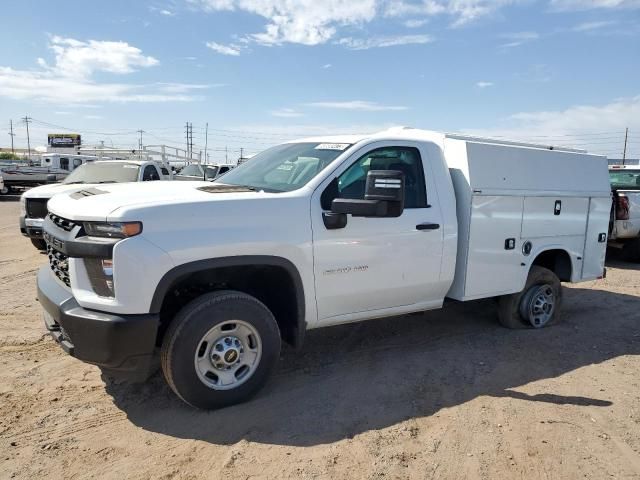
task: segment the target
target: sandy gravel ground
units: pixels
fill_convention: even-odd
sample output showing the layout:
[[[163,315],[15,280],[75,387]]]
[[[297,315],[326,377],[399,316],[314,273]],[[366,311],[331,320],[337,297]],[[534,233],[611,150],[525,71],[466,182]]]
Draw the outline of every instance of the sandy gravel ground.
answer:
[[[451,305],[443,311],[310,332],[302,354],[284,351],[277,374],[256,400],[217,412],[199,412],[180,403],[157,375],[144,385],[104,384],[97,369],[66,356],[43,331],[34,286],[36,269],[47,260],[17,233],[18,203],[3,197],[0,206],[0,478],[226,479],[317,478],[346,479],[431,479],[515,479],[640,479],[640,267],[636,265],[611,262],[607,280],[566,287],[563,323],[541,331],[509,331],[496,325],[494,301]]]

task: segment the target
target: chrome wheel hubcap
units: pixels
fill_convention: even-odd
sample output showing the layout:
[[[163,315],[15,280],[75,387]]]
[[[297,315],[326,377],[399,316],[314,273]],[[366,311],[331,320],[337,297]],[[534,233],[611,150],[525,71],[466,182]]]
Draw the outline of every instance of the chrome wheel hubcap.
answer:
[[[260,337],[256,329],[248,323],[240,320],[231,320],[222,323],[212,328],[203,336],[197,346],[194,360],[195,368],[199,378],[207,387],[217,390],[227,390],[235,388],[246,382],[254,373],[259,363],[262,352],[262,347]]]

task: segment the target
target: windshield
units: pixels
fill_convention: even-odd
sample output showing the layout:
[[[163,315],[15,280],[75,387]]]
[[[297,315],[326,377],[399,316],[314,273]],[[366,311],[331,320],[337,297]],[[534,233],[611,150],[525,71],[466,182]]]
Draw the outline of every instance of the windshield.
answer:
[[[615,189],[625,189],[640,190],[640,170],[618,169],[620,170],[613,170],[609,172],[611,186]]]
[[[131,163],[96,162],[94,163],[88,163],[77,168],[70,174],[65,179],[62,183],[64,184],[105,183],[113,183],[134,182],[138,180],[139,165]]]
[[[305,185],[351,145],[347,144],[315,143],[292,143],[275,146],[256,155],[249,160],[225,174],[217,183],[232,185],[246,186],[273,192],[286,192],[295,190]]]

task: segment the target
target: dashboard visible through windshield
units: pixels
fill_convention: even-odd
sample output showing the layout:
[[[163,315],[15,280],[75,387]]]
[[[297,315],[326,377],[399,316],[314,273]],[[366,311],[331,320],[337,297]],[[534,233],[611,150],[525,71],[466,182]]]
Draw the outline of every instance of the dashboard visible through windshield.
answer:
[[[225,174],[223,178],[215,183],[230,185],[245,186],[272,192],[286,192],[298,189],[305,185],[347,149],[352,145],[341,143],[324,143],[310,142],[308,143],[289,143],[276,146],[258,154],[245,163]]]

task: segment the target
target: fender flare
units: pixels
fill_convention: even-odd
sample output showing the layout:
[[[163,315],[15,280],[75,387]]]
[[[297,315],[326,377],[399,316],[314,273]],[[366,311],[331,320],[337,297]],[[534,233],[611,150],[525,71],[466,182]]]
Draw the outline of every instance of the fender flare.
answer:
[[[156,314],[160,312],[164,299],[172,286],[182,278],[188,275],[202,271],[227,267],[258,266],[273,266],[282,268],[289,274],[295,290],[297,319],[295,330],[294,347],[298,348],[302,345],[306,328],[306,309],[303,283],[299,271],[291,261],[282,257],[272,256],[247,255],[206,259],[186,263],[176,266],[164,274],[156,287],[150,304],[149,313]]]

